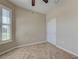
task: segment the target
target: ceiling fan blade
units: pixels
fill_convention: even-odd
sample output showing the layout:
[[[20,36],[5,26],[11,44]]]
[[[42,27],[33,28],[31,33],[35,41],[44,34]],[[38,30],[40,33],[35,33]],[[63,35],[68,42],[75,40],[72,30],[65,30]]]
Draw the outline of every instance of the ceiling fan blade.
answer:
[[[32,0],[32,6],[35,6],[35,0]]]
[[[48,3],[48,0],[42,0],[46,3]]]

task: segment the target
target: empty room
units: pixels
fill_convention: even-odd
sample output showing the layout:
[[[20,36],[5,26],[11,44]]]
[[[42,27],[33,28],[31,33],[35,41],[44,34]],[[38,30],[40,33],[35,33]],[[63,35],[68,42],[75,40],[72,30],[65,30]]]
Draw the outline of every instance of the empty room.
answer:
[[[78,0],[0,0],[0,59],[78,59]]]

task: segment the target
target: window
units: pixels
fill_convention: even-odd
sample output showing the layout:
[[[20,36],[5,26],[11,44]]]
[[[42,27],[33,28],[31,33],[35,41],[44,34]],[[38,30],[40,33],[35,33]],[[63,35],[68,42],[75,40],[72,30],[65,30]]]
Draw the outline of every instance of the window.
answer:
[[[0,5],[0,43],[6,42],[7,41],[11,41],[12,37],[12,10],[9,8],[2,5]]]

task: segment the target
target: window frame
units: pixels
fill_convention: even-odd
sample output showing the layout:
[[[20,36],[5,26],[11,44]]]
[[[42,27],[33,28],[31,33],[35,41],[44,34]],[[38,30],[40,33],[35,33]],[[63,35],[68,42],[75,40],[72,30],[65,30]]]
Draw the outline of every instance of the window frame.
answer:
[[[10,30],[11,34],[10,32],[11,36],[10,34],[11,38],[11,39],[3,41],[2,38],[0,40],[0,45],[3,44],[8,43],[13,41],[13,36],[12,31],[13,25],[12,27],[13,20],[12,16],[13,14],[12,9],[8,7],[1,4],[0,3],[1,14],[0,19],[1,17],[1,21],[2,23],[2,9],[5,9],[9,11],[11,16],[10,17],[11,22],[10,20],[11,23],[9,24],[10,28]],[[5,25],[1,23],[1,35],[2,37],[2,25]],[[7,25],[8,27],[8,24]]]

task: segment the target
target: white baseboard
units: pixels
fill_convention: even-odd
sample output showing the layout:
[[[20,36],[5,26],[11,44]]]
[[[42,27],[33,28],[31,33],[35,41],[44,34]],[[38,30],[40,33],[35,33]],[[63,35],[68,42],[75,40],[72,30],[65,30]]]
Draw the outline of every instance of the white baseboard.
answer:
[[[28,44],[24,44],[16,47],[19,48],[27,46],[35,45],[45,43],[48,41],[41,41],[39,42],[32,43]]]
[[[2,55],[11,51],[12,50],[16,49],[18,47],[15,47],[11,48],[5,51],[0,53],[0,55]]]
[[[66,49],[55,44],[48,42],[49,43],[55,46],[60,49],[61,49],[66,52],[77,57],[79,56],[77,54]]]
[[[57,45],[55,46],[59,48],[59,49],[63,49],[62,50],[67,52],[68,53],[77,57],[78,55],[75,53],[64,48]]]
[[[2,55],[8,52],[17,48],[19,48],[27,46],[36,45],[37,44],[46,43],[48,41],[41,41],[39,42],[38,42],[27,44],[22,45],[11,48],[1,53],[0,54],[1,55]]]

